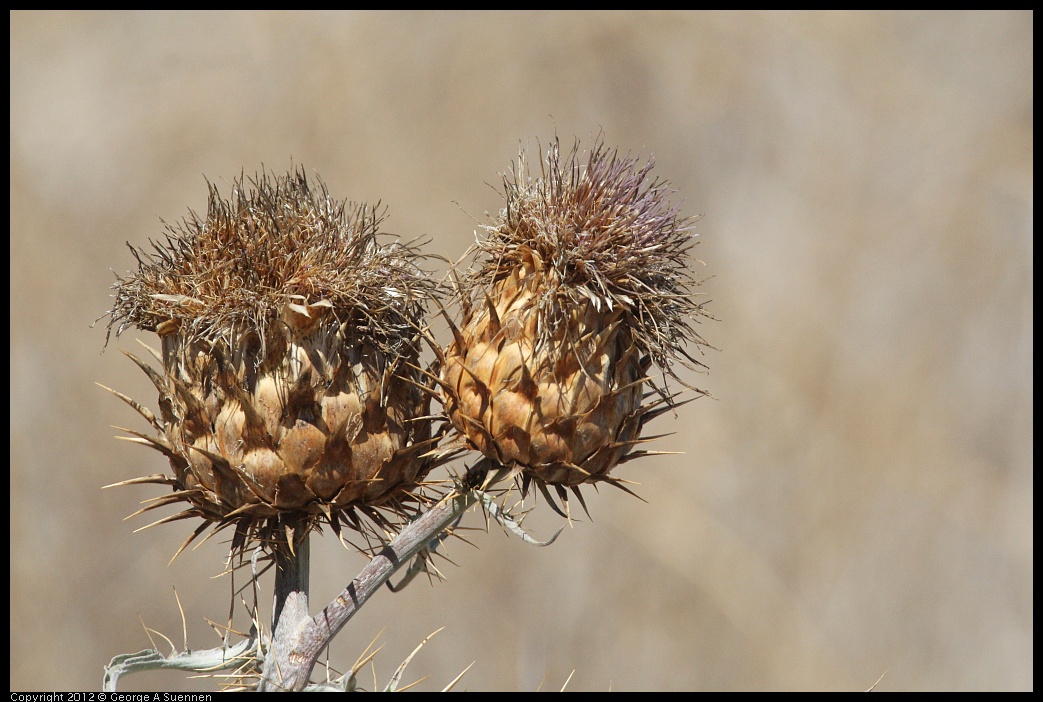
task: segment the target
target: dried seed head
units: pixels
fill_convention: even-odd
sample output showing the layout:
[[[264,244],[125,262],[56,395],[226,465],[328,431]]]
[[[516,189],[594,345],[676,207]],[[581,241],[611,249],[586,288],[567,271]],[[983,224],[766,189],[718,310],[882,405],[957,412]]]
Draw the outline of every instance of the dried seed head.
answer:
[[[264,173],[250,181],[235,180],[228,200],[212,185],[205,219],[191,213],[148,251],[132,248],[139,269],[116,282],[108,329],[118,335],[130,326],[157,332],[162,344],[163,374],[136,360],[159,390],[159,418],[124,396],[154,426],[155,436],[130,432],[168,457],[173,476],[157,476],[155,481],[173,486],[174,493],[155,504],[184,503],[184,511],[162,522],[200,516],[204,521],[185,545],[209,527],[234,526],[233,550],[255,541],[274,543],[327,522],[338,532],[343,523],[362,533],[392,526],[391,519],[408,511],[428,467],[420,457],[434,444],[428,412],[431,389],[417,368],[423,303],[433,286],[417,266],[418,252],[404,244],[379,242],[382,213],[378,209],[332,200],[323,184],[310,185],[302,169],[279,177]]]
[[[652,363],[678,381],[672,362],[701,367],[685,347],[707,345],[691,325],[707,314],[691,295],[696,284],[687,265],[694,220],[681,217],[664,182],[650,179],[651,164],[623,158],[598,142],[583,162],[577,146],[564,158],[556,140],[548,149],[538,177],[531,175],[523,153],[510,176],[504,178],[506,205],[477,246],[481,265],[463,285],[464,322],[445,354],[446,409],[456,429],[488,457],[522,470],[524,480],[562,489],[588,482],[618,482],[608,474],[614,466],[643,452],[633,452],[644,424],[674,400],[667,387],[645,376]],[[657,401],[644,402],[646,381],[658,392]]]

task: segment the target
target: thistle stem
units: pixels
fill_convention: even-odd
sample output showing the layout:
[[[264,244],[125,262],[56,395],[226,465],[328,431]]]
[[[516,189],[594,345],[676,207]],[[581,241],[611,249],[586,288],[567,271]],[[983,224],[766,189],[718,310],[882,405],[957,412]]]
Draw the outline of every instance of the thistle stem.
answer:
[[[265,662],[260,691],[280,690],[301,691],[308,685],[310,675],[318,657],[351,618],[394,573],[424,549],[480,498],[473,489],[450,494],[403,528],[395,539],[371,559],[362,571],[315,617],[307,616],[306,573],[304,577],[304,595],[299,598],[300,590],[290,591],[286,597],[271,648]],[[280,577],[277,573],[277,591]]]
[[[308,603],[310,556],[310,537],[306,533],[291,552],[288,546],[280,545],[275,551],[276,572],[275,579],[275,597],[272,629],[274,633],[271,645],[264,663],[261,680],[258,687],[258,691],[274,691],[287,689],[284,684],[285,672],[293,669],[291,642],[297,641],[297,635],[310,619]]]

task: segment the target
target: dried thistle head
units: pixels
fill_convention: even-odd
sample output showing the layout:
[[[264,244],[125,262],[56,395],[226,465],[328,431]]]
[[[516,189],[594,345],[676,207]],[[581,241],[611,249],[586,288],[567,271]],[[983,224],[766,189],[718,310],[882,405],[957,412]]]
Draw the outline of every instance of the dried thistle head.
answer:
[[[692,327],[707,312],[692,297],[697,282],[690,273],[688,254],[695,241],[691,231],[694,220],[680,216],[678,207],[669,203],[666,183],[649,178],[653,163],[622,158],[599,141],[583,160],[577,146],[564,156],[556,140],[547,151],[538,176],[532,175],[523,155],[504,183],[506,205],[477,246],[480,266],[462,283],[463,322],[445,353],[443,376],[447,412],[457,430],[484,455],[521,472],[524,489],[533,481],[545,492],[550,484],[564,501],[567,488],[604,481],[619,485],[609,472],[620,463],[648,452],[633,451],[647,422],[673,404],[674,395],[661,383],[645,374],[653,364],[678,381],[673,362],[700,367],[686,347],[707,345]]]
[[[184,546],[208,528],[234,527],[233,550],[241,551],[250,542],[288,543],[325,521],[339,533],[342,524],[364,533],[410,511],[428,467],[421,457],[434,443],[428,409],[432,390],[417,367],[424,302],[432,286],[417,265],[419,253],[405,244],[380,242],[380,209],[333,200],[320,182],[310,183],[302,169],[277,177],[266,172],[249,181],[235,180],[228,200],[211,184],[206,217],[191,213],[148,250],[130,248],[138,263],[137,271],[117,279],[108,328],[118,335],[131,326],[155,332],[160,336],[162,373],[131,355],[159,391],[159,417],[128,397],[119,395],[151,423],[153,435],[127,430],[138,441],[166,455],[172,473],[128,481],[167,484],[174,490],[145,509],[177,502],[184,510],[157,523],[197,517],[203,520]]]

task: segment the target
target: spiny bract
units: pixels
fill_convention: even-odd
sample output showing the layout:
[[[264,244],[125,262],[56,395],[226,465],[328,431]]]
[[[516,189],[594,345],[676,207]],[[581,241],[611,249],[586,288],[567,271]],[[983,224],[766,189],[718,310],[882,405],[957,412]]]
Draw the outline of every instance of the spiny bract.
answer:
[[[672,360],[701,365],[686,352],[685,344],[706,345],[691,324],[707,314],[693,299],[687,252],[694,243],[690,219],[680,217],[678,209],[668,203],[665,183],[648,179],[653,164],[624,159],[598,142],[583,163],[578,156],[578,145],[563,159],[557,140],[548,149],[538,178],[531,176],[523,152],[511,178],[504,177],[506,205],[477,246],[481,266],[461,282],[464,318],[444,356],[442,383],[447,413],[458,432],[487,457],[520,473],[524,491],[534,482],[545,495],[551,485],[566,502],[569,487],[579,496],[578,485],[605,481],[622,486],[609,472],[620,463],[651,452],[634,450],[646,422],[675,404],[673,394],[645,375],[653,363],[675,378]]]
[[[184,545],[208,528],[234,526],[233,551],[253,542],[285,543],[326,521],[339,533],[342,523],[365,534],[412,510],[428,466],[422,456],[435,442],[428,410],[431,390],[418,364],[422,302],[432,289],[409,245],[379,242],[380,211],[333,200],[321,183],[312,188],[302,170],[277,177],[264,173],[248,183],[237,179],[227,200],[211,185],[206,218],[191,214],[148,251],[132,248],[139,270],[117,281],[108,329],[121,333],[129,326],[157,332],[162,342],[162,373],[132,356],[159,391],[159,416],[117,392],[153,426],[154,435],[127,430],[137,440],[165,454],[173,473],[124,481],[169,484],[174,491],[145,508],[183,502],[186,509],[157,523],[199,516],[203,521]]]

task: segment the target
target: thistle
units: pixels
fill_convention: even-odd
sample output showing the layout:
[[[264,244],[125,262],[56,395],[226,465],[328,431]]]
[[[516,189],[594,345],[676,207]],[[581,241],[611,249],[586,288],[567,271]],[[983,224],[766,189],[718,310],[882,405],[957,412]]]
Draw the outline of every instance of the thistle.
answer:
[[[424,300],[432,288],[417,264],[418,254],[406,244],[380,242],[381,210],[333,200],[322,183],[309,184],[303,169],[278,177],[264,173],[251,181],[235,180],[228,200],[211,184],[206,217],[191,213],[148,250],[130,248],[138,263],[137,272],[117,278],[108,328],[118,335],[131,326],[159,334],[161,371],[131,355],[159,392],[159,416],[134,400],[115,392],[151,424],[152,434],[128,430],[132,440],[160,451],[169,461],[171,472],[121,482],[169,485],[174,490],[140,511],[177,503],[183,510],[155,524],[198,517],[202,521],[178,552],[206,530],[234,527],[233,552],[255,542],[293,544],[323,522],[340,534],[342,524],[366,535],[415,510],[419,487],[430,467],[421,457],[435,442],[428,410],[431,390],[417,366]]]
[[[138,512],[178,504],[182,510],[155,523],[200,519],[178,553],[209,529],[210,535],[231,527],[233,556],[259,543],[276,566],[272,627],[266,633],[254,605],[250,635],[239,645],[166,656],[155,650],[115,657],[105,671],[105,690],[114,690],[119,675],[166,666],[200,671],[233,670],[231,686],[261,690],[348,690],[354,677],[314,684],[309,680],[319,655],[362,605],[402,566],[410,564],[395,592],[427,569],[433,552],[473,505],[532,544],[549,545],[530,536],[489,487],[508,474],[517,478],[524,494],[535,484],[556,510],[568,516],[569,489],[583,503],[580,486],[605,482],[629,491],[612,472],[619,464],[656,451],[639,450],[648,421],[679,404],[667,378],[701,394],[677,375],[675,365],[702,366],[686,349],[707,345],[692,326],[708,313],[696,302],[688,262],[694,219],[681,217],[663,181],[649,179],[652,164],[621,157],[598,142],[584,161],[576,148],[563,158],[556,140],[546,152],[538,177],[530,173],[523,153],[504,185],[507,204],[477,244],[476,268],[457,285],[463,318],[444,350],[424,327],[424,302],[444,291],[418,267],[419,253],[406,243],[382,243],[379,208],[332,200],[321,182],[311,187],[303,171],[235,180],[228,200],[212,184],[205,218],[191,212],[148,250],[130,247],[139,267],[116,281],[108,335],[134,327],[159,335],[158,369],[128,353],[159,391],[158,413],[113,390],[150,424],[151,433],[127,429],[131,439],[165,455],[171,472],[126,480],[119,484],[155,483],[173,488]],[[308,603],[308,533],[324,524],[362,534],[372,556],[365,569],[314,617]],[[424,495],[429,471],[470,448],[484,455],[437,503]],[[420,368],[421,340],[435,348],[438,367]],[[456,430],[455,441],[438,446],[449,426]],[[445,413],[431,414],[430,400],[440,399]],[[372,549],[372,537],[388,548]]]
[[[447,415],[469,444],[520,477],[524,493],[533,483],[549,498],[547,487],[552,485],[567,507],[568,487],[582,500],[578,486],[602,482],[624,487],[610,472],[617,465],[652,451],[637,451],[646,422],[677,404],[664,378],[678,379],[673,362],[701,366],[685,347],[707,345],[691,325],[707,314],[691,293],[697,284],[688,270],[688,251],[693,246],[692,219],[679,216],[679,209],[666,200],[670,192],[662,181],[649,179],[652,164],[622,158],[599,141],[583,162],[576,147],[564,158],[556,140],[548,149],[538,177],[531,175],[523,153],[509,177],[504,177],[506,205],[477,246],[479,265],[461,284],[463,320],[445,354],[442,381]],[[663,372],[663,383],[647,375],[653,363]]]

